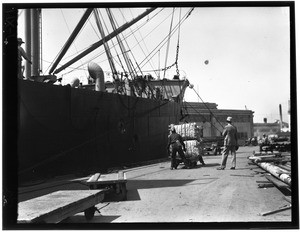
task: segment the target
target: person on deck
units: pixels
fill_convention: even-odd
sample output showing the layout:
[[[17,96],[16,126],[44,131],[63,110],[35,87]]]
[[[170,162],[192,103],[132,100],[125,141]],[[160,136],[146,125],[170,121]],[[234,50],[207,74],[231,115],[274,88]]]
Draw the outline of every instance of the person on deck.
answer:
[[[22,57],[26,60],[27,60],[31,65],[32,63],[30,59],[27,55],[23,48],[20,46],[25,42],[20,38],[17,39],[18,45],[18,78],[23,79],[24,79],[23,73],[25,69],[24,65],[23,67],[22,64]]]
[[[227,158],[230,151],[231,151],[232,158],[231,163],[231,168],[229,169],[235,169],[236,165],[236,157],[237,137],[237,131],[236,127],[232,125],[232,117],[227,117],[227,121],[228,125],[226,125],[222,134],[224,138],[224,149],[222,152],[222,157],[221,166],[216,169],[219,170],[224,170],[226,166]]]
[[[168,137],[168,142],[167,149],[169,153],[171,147],[171,170],[173,170],[173,168],[177,169],[176,158],[176,156],[177,152],[178,152],[185,165],[187,166],[187,161],[186,159],[183,151],[186,151],[185,144],[184,144],[182,136],[177,133],[176,132],[174,125],[171,125],[170,128],[170,134]]]

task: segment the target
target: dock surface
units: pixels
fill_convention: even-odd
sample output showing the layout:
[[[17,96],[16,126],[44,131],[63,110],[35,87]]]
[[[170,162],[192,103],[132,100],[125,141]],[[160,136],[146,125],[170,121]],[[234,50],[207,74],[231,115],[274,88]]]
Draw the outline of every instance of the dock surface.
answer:
[[[96,212],[95,217],[88,223],[139,223],[148,222],[153,223],[157,222],[168,223],[178,222],[182,223],[189,222],[281,222],[291,222],[292,218],[291,209],[284,210],[266,216],[262,216],[263,213],[278,209],[289,205],[285,198],[290,197],[274,186],[268,185],[264,188],[259,187],[259,184],[269,181],[265,178],[266,173],[261,168],[251,162],[247,157],[251,155],[259,147],[240,147],[237,153],[237,165],[235,170],[230,170],[230,163],[231,159],[230,154],[227,161],[227,166],[225,170],[217,170],[216,168],[220,166],[221,156],[204,156],[203,158],[206,165],[202,166],[198,161],[197,167],[192,169],[182,169],[183,165],[179,165],[178,169],[174,170],[170,170],[170,162],[164,162],[122,170],[127,176],[127,201],[121,201],[113,197],[115,196],[105,196],[104,201],[96,206],[100,211],[100,214]],[[82,184],[85,180],[80,181],[73,179],[59,185],[52,184],[48,189],[46,182],[40,191],[31,190],[26,192],[24,188],[20,192],[20,199],[27,199],[34,196],[52,191],[51,189],[71,188],[88,189],[88,187]],[[87,223],[83,213],[78,213],[64,222],[67,223]]]

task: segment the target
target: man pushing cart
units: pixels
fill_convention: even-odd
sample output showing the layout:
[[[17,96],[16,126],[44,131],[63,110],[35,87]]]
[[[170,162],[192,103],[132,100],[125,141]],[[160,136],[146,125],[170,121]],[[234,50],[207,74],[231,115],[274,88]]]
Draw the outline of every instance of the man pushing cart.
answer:
[[[186,123],[188,124],[177,125],[171,124],[169,127],[170,135],[169,133],[168,140],[167,151],[171,153],[171,170],[177,169],[179,163],[183,162],[186,168],[192,168],[196,166],[198,159],[204,166],[205,164],[202,157],[203,149],[201,149],[201,140],[200,136],[199,129],[195,123]],[[177,157],[177,152],[179,156],[179,160]]]

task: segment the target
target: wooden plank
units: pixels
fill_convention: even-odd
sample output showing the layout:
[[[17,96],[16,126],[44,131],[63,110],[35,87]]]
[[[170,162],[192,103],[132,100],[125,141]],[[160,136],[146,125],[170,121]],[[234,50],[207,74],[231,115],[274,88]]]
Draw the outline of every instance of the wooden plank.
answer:
[[[270,181],[282,192],[283,192],[284,195],[290,195],[291,193],[291,189],[289,185],[275,177],[270,175],[265,175],[266,178]]]
[[[91,183],[98,184],[110,184],[123,183],[127,182],[126,178],[124,178],[124,173],[122,172],[117,173],[103,174],[102,174],[98,180],[94,182],[89,182],[89,184],[93,184]]]
[[[75,214],[83,211],[101,202],[104,198],[104,192],[107,190],[100,189],[96,190],[79,190],[59,191],[26,201],[18,203],[18,223],[57,223]]]
[[[277,166],[287,171],[289,171],[290,174],[291,171],[291,167],[289,167],[285,165],[278,164],[275,166]]]
[[[267,188],[274,187],[274,184],[272,183],[264,183],[262,184],[258,184],[258,188]]]
[[[289,187],[289,185],[280,180],[275,177],[271,175],[265,175],[265,177],[277,187],[280,188],[285,188]]]
[[[119,171],[118,174],[118,180],[122,181],[123,179],[124,181],[124,175],[123,171]]]
[[[271,182],[267,180],[268,181],[263,181],[257,180],[256,183],[271,183]]]
[[[249,177],[254,177],[254,175],[248,175],[234,174],[230,174],[230,176],[236,176]]]
[[[274,210],[259,214],[262,216],[265,216],[279,212],[289,209],[291,209],[291,205],[289,206],[287,206]]]
[[[97,173],[95,174],[89,178],[87,182],[96,182],[99,178],[101,174],[99,173]]]
[[[285,159],[283,158],[279,158],[273,157],[275,158],[269,157],[271,158],[266,157],[262,158],[259,158],[254,161],[258,163],[259,162],[281,162]]]

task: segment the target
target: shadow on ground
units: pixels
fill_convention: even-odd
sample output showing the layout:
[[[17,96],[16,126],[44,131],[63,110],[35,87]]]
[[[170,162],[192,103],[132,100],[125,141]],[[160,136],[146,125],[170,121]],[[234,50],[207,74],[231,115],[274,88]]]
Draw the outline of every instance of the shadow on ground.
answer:
[[[87,220],[84,215],[78,214],[66,219],[60,223],[67,223],[65,224],[74,223],[106,223],[110,223],[114,221],[115,220],[121,216],[106,216],[101,214],[101,208],[100,210],[100,214],[97,212],[96,211],[94,216],[91,220]]]
[[[127,183],[127,201],[137,201],[141,200],[138,190],[145,189],[158,188],[162,188],[179,187],[184,185],[188,186],[193,185],[203,185],[208,184],[220,178],[199,178],[197,179],[190,179],[188,180],[184,179],[173,180],[175,179],[153,180],[129,180]],[[106,194],[103,202],[115,202],[120,201],[122,200],[121,195],[122,194],[118,194],[111,192],[113,193]]]
[[[211,167],[220,166],[220,164],[218,163],[206,163],[206,165],[205,166],[199,165],[204,168],[207,167]]]

